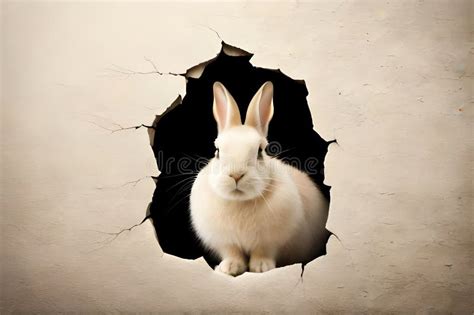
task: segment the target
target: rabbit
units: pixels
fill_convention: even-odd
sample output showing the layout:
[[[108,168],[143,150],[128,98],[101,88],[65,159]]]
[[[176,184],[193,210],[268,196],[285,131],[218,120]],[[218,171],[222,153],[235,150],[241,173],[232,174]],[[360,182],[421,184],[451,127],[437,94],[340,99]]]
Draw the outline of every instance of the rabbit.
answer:
[[[328,201],[307,174],[277,159],[266,154],[268,127],[274,111],[273,104],[273,84],[268,81],[261,86],[249,104],[244,125],[241,121],[239,109],[234,99],[224,85],[216,81],[213,86],[213,113],[218,129],[218,135],[214,143],[216,148],[215,155],[198,174],[192,187],[190,197],[190,209],[192,226],[204,246],[221,259],[215,270],[235,277],[247,271],[254,272],[265,272],[276,267],[297,263],[305,263],[315,258],[315,253],[324,252],[329,231],[325,229],[329,205]]]

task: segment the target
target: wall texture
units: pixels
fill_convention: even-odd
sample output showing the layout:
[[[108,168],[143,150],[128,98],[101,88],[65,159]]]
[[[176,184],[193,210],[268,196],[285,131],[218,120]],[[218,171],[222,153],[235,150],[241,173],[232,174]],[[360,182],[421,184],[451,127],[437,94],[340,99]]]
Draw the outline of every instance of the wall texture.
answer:
[[[1,312],[116,311],[154,312],[193,311],[217,312],[436,313],[472,314],[473,307],[472,137],[473,1],[359,1],[195,3],[139,3],[2,2],[1,203]],[[339,236],[329,240],[328,255],[308,264],[302,278],[300,266],[294,265],[262,274],[246,274],[235,279],[212,272],[203,260],[187,261],[161,253],[150,222],[118,235],[102,233],[124,230],[142,219],[155,185],[149,176],[158,174],[145,129],[117,130],[125,127],[151,123],[185,88],[183,77],[134,73],[154,71],[146,56],[163,72],[184,72],[187,68],[217,55],[221,45],[212,27],[228,43],[255,53],[253,65],[280,69],[291,77],[306,80],[315,127],[326,140],[337,138],[338,144],[331,144],[327,160],[327,183],[333,187],[328,227]]]

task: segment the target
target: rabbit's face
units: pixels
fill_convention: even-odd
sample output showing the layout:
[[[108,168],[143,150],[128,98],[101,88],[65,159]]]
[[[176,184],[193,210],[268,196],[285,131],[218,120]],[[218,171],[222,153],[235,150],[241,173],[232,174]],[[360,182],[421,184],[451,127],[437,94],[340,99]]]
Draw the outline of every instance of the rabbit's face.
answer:
[[[267,166],[267,161],[268,157],[264,150],[267,144],[267,140],[254,128],[244,125],[240,125],[226,130],[219,135],[215,142],[216,149],[216,153],[210,164],[210,185],[216,194],[225,199],[234,200],[250,200],[262,196],[267,188],[271,170]]]
[[[264,83],[251,100],[247,112],[245,124],[242,124],[239,109],[234,99],[227,89],[220,82],[215,82],[213,86],[214,101],[213,106],[213,112],[218,128],[218,136],[215,141],[216,155],[210,162],[210,173],[209,180],[211,188],[215,193],[225,199],[242,201],[262,197],[265,191],[271,188],[269,184],[271,172],[267,157],[264,151],[267,144],[266,137],[269,123],[273,114],[273,86],[271,82]]]

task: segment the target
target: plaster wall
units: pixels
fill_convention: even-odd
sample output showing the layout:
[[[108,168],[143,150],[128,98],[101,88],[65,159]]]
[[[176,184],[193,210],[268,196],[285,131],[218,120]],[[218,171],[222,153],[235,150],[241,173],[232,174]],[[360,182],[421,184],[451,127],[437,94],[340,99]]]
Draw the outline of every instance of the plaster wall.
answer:
[[[50,312],[69,311],[206,312],[437,313],[472,314],[473,306],[472,134],[473,14],[472,1],[360,1],[274,2],[142,2],[2,2],[1,194],[1,311]],[[279,69],[293,78],[306,80],[315,128],[326,140],[337,139],[338,144],[331,144],[326,163],[327,184],[333,186],[328,228],[339,236],[330,238],[327,255],[308,264],[302,278],[300,266],[294,265],[262,274],[245,274],[235,279],[212,272],[203,260],[188,261],[164,254],[158,246],[150,221],[116,237],[102,233],[124,229],[142,220],[155,185],[150,176],[158,173],[145,128],[110,132],[119,128],[151,123],[179,94],[184,95],[184,77],[118,73],[116,66],[143,72],[154,71],[144,57],[151,59],[161,71],[183,73],[190,67],[217,55],[221,43],[211,27],[228,43],[254,53],[253,65]]]

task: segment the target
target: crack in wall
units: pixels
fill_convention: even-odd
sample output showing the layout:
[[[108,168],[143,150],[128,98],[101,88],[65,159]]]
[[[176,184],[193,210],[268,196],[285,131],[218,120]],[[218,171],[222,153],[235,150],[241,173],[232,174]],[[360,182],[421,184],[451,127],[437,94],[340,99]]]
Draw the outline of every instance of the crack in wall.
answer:
[[[152,125],[141,124],[127,127],[114,123],[115,128],[105,127],[93,122],[93,124],[112,133],[143,128],[147,128],[150,141],[160,173],[157,177],[149,176],[111,188],[117,188],[129,185],[135,186],[145,178],[152,177],[156,185],[154,195],[148,207],[146,216],[140,223],[113,233],[104,233],[112,237],[108,244],[124,233],[142,224],[148,219],[152,219],[158,241],[163,252],[187,259],[196,259],[203,256],[211,267],[218,263],[218,259],[207,252],[199,241],[190,225],[188,198],[196,174],[214,154],[213,142],[216,136],[217,129],[211,112],[212,100],[211,86],[216,81],[221,81],[229,88],[239,104],[248,104],[257,86],[266,81],[272,81],[275,86],[274,104],[277,109],[271,124],[268,140],[279,145],[278,150],[267,149],[267,153],[280,159],[291,161],[315,158],[316,169],[312,173],[300,165],[301,170],[305,170],[329,201],[329,186],[324,185],[324,158],[331,143],[337,144],[337,140],[325,141],[314,131],[311,115],[306,99],[308,93],[304,80],[294,80],[285,75],[280,69],[266,69],[253,66],[250,62],[253,54],[225,43],[217,32],[211,29],[221,40],[221,51],[216,57],[192,67],[182,74],[169,72],[161,72],[151,59],[144,58],[153,67],[153,71],[137,71],[115,65],[108,70],[127,77],[134,75],[151,75],[149,74],[180,76],[186,78],[186,94],[183,99],[180,94],[162,114],[156,115]],[[175,164],[181,161],[187,161],[190,172],[184,172]],[[306,261],[302,262],[300,278],[303,278]],[[325,252],[315,253],[314,258],[327,254]],[[240,108],[241,113],[246,113],[245,108]]]
[[[164,76],[168,75],[173,76],[185,76],[185,74],[176,73],[172,72],[163,72],[159,71],[155,63],[150,59],[146,57],[144,57],[145,61],[146,61],[151,64],[154,70],[152,71],[140,71],[132,70],[128,68],[114,64],[112,64],[112,68],[106,68],[105,70],[121,75],[125,75],[126,77],[127,78],[134,75],[147,75],[151,74],[155,75]]]

